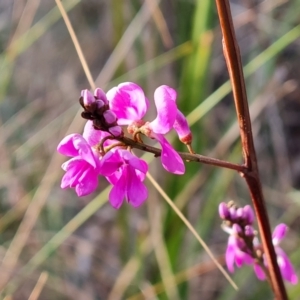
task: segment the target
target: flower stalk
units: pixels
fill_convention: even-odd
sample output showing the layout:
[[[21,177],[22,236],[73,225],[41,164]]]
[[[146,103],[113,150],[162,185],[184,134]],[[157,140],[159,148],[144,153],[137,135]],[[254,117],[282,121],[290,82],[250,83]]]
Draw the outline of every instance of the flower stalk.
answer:
[[[272,242],[272,238],[270,226],[262,191],[252,133],[248,102],[247,99],[246,90],[239,49],[236,39],[228,0],[216,0],[218,14],[220,21],[221,28],[223,36],[223,49],[225,58],[231,81],[236,110],[240,129],[244,160],[244,165],[248,172],[242,174],[246,181],[249,189],[255,212],[257,219],[262,243],[268,266],[271,284],[276,299],[281,300],[288,299],[282,277],[277,263],[276,254]]]

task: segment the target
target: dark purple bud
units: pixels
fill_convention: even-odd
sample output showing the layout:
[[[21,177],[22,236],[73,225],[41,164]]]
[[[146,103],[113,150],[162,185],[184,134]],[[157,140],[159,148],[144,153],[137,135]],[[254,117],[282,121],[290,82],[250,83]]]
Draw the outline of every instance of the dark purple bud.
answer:
[[[229,218],[230,216],[229,210],[226,203],[225,202],[221,202],[219,205],[219,214],[220,218],[225,220]]]

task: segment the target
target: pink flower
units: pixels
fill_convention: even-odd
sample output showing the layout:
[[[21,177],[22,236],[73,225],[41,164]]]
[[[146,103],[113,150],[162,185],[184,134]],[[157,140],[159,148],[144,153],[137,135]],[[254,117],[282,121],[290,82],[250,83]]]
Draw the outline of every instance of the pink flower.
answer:
[[[258,239],[255,235],[255,231],[252,225],[254,218],[254,213],[251,206],[247,205],[242,208],[238,208],[234,205],[226,205],[226,203],[220,203],[219,208],[219,215],[224,221],[222,227],[229,235],[228,243],[225,256],[226,263],[229,271],[234,273],[234,263],[239,267],[245,264],[252,264],[256,275],[259,280],[266,280],[266,275],[262,267],[257,263],[257,259],[262,260],[266,268],[268,268],[264,253],[262,256],[257,256],[257,249],[261,254],[262,248]],[[279,224],[275,229],[272,236],[272,240],[277,257],[277,262],[283,278],[293,284],[297,284],[298,278],[288,257],[279,245],[280,241],[285,237],[288,227],[284,224]]]
[[[184,164],[181,158],[178,154],[168,142],[163,135],[169,132],[173,127],[177,116],[176,93],[172,88],[164,85],[157,88],[154,94],[154,98],[157,111],[157,117],[151,122],[140,122],[146,113],[149,105],[149,101],[145,96],[143,90],[137,85],[130,82],[119,84],[119,86],[108,91],[107,96],[111,109],[116,115],[118,119],[118,125],[127,125],[140,128],[143,125],[143,133],[149,137],[157,140],[161,145],[162,151],[161,156],[162,166],[168,171],[177,174],[183,174],[185,170]]]
[[[287,255],[281,247],[279,247],[279,244],[285,236],[288,230],[288,227],[284,224],[283,223],[276,226],[273,232],[272,239],[273,244],[275,248],[275,250],[277,257],[277,262],[283,278],[293,284],[297,284],[298,282],[298,278],[290,261]],[[254,268],[255,272],[257,276],[260,280],[264,280],[266,278],[265,274],[259,265],[255,265]],[[267,266],[266,262],[265,260],[265,265]]]
[[[75,188],[76,193],[79,197],[87,195],[91,193],[96,189],[98,184],[99,164],[99,160],[86,140],[79,134],[70,134],[63,139],[59,144],[57,148],[57,151],[62,154],[73,158],[69,160],[62,165],[62,169],[66,172],[62,179],[61,184],[61,188],[65,189],[66,187]]]
[[[114,149],[106,154],[102,159],[100,165],[100,171],[109,181],[109,182],[114,185],[109,195],[109,201],[114,208],[120,208],[125,198],[133,207],[138,207],[145,201],[148,196],[148,191],[144,184],[142,183],[148,170],[148,166],[146,162],[138,158],[128,151],[123,149]]]
[[[239,268],[243,265],[246,264],[250,265],[254,263],[254,259],[247,253],[241,250],[245,248],[245,244],[244,241],[235,236],[231,235],[228,240],[228,243],[225,255],[225,259],[228,270],[232,273],[234,272],[234,262]]]

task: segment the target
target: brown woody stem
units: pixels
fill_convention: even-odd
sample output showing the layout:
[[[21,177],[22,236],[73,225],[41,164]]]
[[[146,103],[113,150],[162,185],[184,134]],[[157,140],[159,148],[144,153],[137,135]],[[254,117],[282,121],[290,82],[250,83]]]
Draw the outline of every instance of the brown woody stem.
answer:
[[[262,192],[262,191],[252,133],[250,117],[243,72],[239,49],[236,39],[228,0],[216,0],[217,7],[223,38],[223,49],[231,81],[236,109],[239,125],[245,163],[244,165],[247,170],[243,175],[247,183],[255,211],[257,219],[264,252],[266,256],[271,283],[271,285],[277,300],[284,300],[288,299],[283,280],[277,262],[277,257],[272,242],[272,238],[269,221]]]
[[[177,152],[183,160],[188,161],[200,162],[201,163],[229,169],[234,170],[242,174],[246,174],[247,170],[243,165],[236,164],[221,160],[197,154],[188,153],[184,152]],[[114,138],[122,142],[126,145],[130,146],[134,148],[148,152],[153,153],[156,157],[161,156],[161,150],[155,147],[147,145],[146,144],[135,141],[134,140],[127,137],[124,137],[120,138]]]

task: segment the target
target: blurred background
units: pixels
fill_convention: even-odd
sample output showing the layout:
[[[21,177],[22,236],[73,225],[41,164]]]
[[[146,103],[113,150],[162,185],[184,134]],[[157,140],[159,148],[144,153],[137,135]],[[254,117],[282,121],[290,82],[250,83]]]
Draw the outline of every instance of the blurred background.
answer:
[[[67,158],[56,153],[56,146],[67,133],[81,132],[84,125],[78,101],[81,89],[90,87],[64,21],[54,0],[0,0],[0,7],[0,239],[0,273],[1,299],[132,299],[273,299],[268,284],[257,280],[251,267],[239,268],[232,277],[239,287],[237,293],[230,285],[183,223],[148,180],[149,198],[142,207],[135,209],[125,203],[118,212],[105,202],[110,188],[104,178],[100,180],[98,191],[88,197],[78,198],[73,190],[61,190],[60,183],[63,173],[60,167]],[[133,81],[142,86],[151,102],[155,88],[165,83],[178,90],[178,106],[187,115],[194,134],[193,146],[198,153],[238,163],[242,162],[238,128],[228,75],[222,51],[221,35],[214,0],[146,0],[64,0],[62,3],[69,16],[97,87],[106,90],[124,81]],[[288,224],[290,230],[282,246],[290,257],[299,276],[300,182],[300,51],[299,0],[232,0],[231,5],[235,27],[243,61],[260,172],[272,228],[281,222]],[[245,182],[235,172],[193,163],[186,163],[187,172],[184,176],[169,175],[152,155],[143,155],[150,165],[151,173],[196,229],[222,264],[228,236],[221,229],[217,211],[219,202],[233,200],[241,206],[251,202]],[[300,299],[300,286],[286,285],[290,299]],[[151,110],[146,119],[151,120],[156,113],[152,101]],[[178,150],[184,150],[171,134],[170,138]]]

